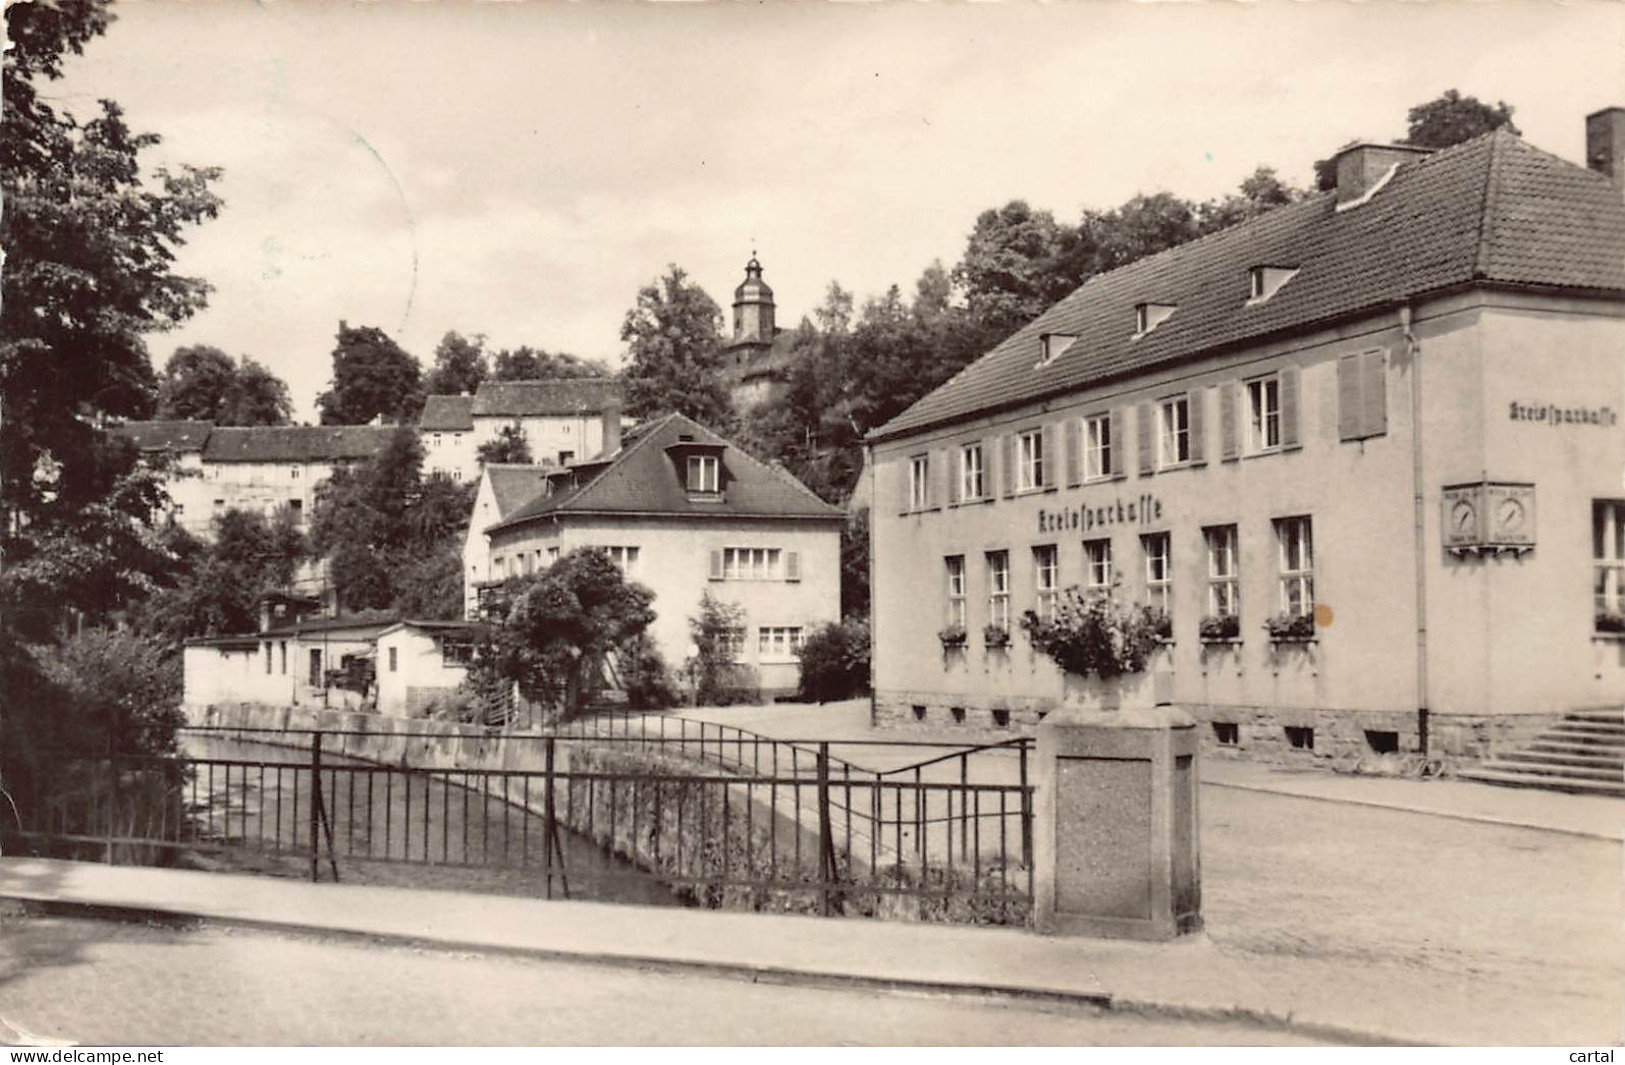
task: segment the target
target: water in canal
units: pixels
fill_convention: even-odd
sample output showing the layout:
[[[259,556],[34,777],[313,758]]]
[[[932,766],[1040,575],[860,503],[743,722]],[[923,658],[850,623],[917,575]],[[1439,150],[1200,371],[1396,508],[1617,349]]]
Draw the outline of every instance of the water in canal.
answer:
[[[320,878],[331,880],[335,862],[342,882],[547,897],[546,819],[501,799],[497,781],[451,770],[406,772],[323,752],[323,796],[328,828],[321,829]],[[309,878],[311,792],[308,754],[302,750],[220,737],[186,736],[185,753],[197,763],[185,797],[203,835],[222,844],[218,852],[197,856],[196,864],[223,870]],[[550,897],[675,906],[688,904],[666,884],[559,823]],[[539,806],[541,783],[533,779],[531,798]],[[513,777],[513,796],[523,786]]]

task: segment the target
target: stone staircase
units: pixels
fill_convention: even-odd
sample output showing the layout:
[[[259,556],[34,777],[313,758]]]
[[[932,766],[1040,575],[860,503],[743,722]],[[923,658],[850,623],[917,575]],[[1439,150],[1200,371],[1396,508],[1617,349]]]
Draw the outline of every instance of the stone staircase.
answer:
[[[1507,786],[1540,788],[1567,792],[1625,797],[1625,708],[1572,712],[1521,749],[1497,754],[1481,765],[1458,772],[1459,778]]]

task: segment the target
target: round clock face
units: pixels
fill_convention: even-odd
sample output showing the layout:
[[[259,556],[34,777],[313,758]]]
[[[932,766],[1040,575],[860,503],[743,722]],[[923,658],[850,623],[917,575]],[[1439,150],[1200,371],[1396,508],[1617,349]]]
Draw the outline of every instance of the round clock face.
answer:
[[[1506,532],[1514,532],[1520,530],[1525,520],[1525,510],[1523,504],[1515,499],[1507,499],[1502,501],[1497,510],[1496,516],[1499,530]]]
[[[1464,499],[1457,501],[1452,508],[1451,519],[1454,530],[1458,533],[1468,533],[1474,530],[1476,519],[1476,508],[1471,501]]]

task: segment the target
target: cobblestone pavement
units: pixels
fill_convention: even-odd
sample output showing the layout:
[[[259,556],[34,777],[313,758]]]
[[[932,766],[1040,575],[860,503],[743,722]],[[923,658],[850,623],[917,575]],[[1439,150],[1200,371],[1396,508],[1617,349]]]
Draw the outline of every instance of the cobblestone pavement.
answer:
[[[181,929],[80,919],[0,917],[0,1041],[18,1027],[37,1037],[88,1044],[203,1045],[798,1045],[857,1044],[1312,1045],[1302,1035],[1234,1023],[1202,1023],[1075,1009],[1052,1012],[1019,1004],[749,983],[742,980],[492,957],[220,928]]]

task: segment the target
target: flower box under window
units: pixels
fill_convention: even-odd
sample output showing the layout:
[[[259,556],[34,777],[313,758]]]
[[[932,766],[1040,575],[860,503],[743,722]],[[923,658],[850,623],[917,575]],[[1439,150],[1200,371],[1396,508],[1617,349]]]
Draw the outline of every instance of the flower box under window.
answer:
[[[1625,634],[1625,612],[1601,611],[1595,615],[1595,629],[1596,633],[1617,634]]]
[[[1011,641],[1011,635],[1008,629],[997,625],[990,624],[984,628],[983,634],[984,644],[987,649],[993,650],[1009,648]]]
[[[1271,640],[1278,643],[1301,643],[1314,642],[1316,638],[1316,628],[1313,616],[1309,614],[1283,614],[1272,617],[1265,625]]]
[[[1233,614],[1209,615],[1202,618],[1199,624],[1199,634],[1202,641],[1212,643],[1238,641],[1240,637],[1240,626],[1239,617]]]
[[[964,627],[959,625],[951,625],[939,631],[938,636],[944,650],[963,648],[967,643],[968,635]]]

